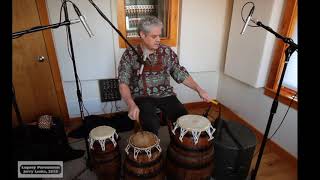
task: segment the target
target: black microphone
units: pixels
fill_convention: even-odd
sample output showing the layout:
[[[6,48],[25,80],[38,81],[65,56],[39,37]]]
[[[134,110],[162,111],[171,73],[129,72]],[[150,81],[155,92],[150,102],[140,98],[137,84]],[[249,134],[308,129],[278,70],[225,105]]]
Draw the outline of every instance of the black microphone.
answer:
[[[86,21],[84,16],[82,16],[82,15],[78,8],[73,4],[73,6],[81,22],[85,28],[88,33],[88,34],[90,38],[93,36],[93,32],[92,34],[91,30],[88,25]]]
[[[252,17],[252,15],[254,11],[255,6],[253,6],[250,11],[247,17],[244,25],[240,34],[243,35],[244,32],[250,21]]]

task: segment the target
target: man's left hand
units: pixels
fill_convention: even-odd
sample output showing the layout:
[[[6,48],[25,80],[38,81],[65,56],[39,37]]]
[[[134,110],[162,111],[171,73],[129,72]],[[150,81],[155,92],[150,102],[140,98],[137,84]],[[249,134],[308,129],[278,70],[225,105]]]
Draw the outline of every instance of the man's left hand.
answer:
[[[201,98],[205,101],[208,102],[212,101],[211,100],[209,97],[208,93],[204,90],[201,88],[199,88],[198,91],[197,91],[200,97]]]

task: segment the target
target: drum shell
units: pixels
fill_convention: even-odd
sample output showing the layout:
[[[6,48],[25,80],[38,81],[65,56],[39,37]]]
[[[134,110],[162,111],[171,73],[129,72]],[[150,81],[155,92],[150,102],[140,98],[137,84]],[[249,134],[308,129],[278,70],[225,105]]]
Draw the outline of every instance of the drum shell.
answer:
[[[181,142],[179,138],[180,134],[180,128],[176,128],[175,135],[171,132],[173,126],[170,122],[169,125],[169,129],[171,141],[168,147],[167,152],[167,160],[166,164],[167,178],[172,179],[210,179],[212,175],[213,171],[213,157],[214,153],[213,144],[212,140],[208,141],[209,137],[206,132],[202,132],[200,136],[197,144],[194,144],[193,138],[191,134],[187,133],[183,138],[183,142]]]
[[[155,147],[151,149],[151,157],[149,158],[146,153],[142,151],[137,155],[137,159],[134,159],[134,151],[132,147],[131,147],[125,157],[125,160],[123,165],[124,171],[124,179],[127,180],[138,180],[142,179],[157,180],[163,180],[165,179],[164,170],[163,172],[164,161],[162,156],[162,152],[161,152],[156,148]]]
[[[92,166],[94,171],[97,175],[99,180],[100,179],[120,180],[121,164],[121,157],[119,148],[118,143],[115,147],[111,140],[107,139],[105,142],[105,151],[103,151],[99,142],[95,141],[93,144],[93,149],[90,149],[91,161]]]

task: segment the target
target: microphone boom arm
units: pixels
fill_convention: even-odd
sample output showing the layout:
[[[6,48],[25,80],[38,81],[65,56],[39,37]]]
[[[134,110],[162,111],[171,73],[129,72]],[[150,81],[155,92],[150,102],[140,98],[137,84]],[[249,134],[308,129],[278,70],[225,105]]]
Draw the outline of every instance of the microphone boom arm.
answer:
[[[265,29],[273,34],[278,38],[282,40],[287,44],[288,44],[293,48],[296,50],[298,50],[298,45],[296,43],[295,44],[291,38],[285,37],[281,35],[276,32],[271,28],[270,27],[263,24],[262,22],[254,20],[255,19],[251,19],[252,21],[253,22],[260,27],[264,28]]]
[[[52,24],[43,26],[37,26],[29,29],[16,32],[12,33],[12,39],[14,39],[22,36],[23,35],[39,31],[49,29],[53,29],[57,28],[61,26],[68,25],[80,22],[80,20],[78,19],[76,20],[67,20],[63,22],[59,23]]]

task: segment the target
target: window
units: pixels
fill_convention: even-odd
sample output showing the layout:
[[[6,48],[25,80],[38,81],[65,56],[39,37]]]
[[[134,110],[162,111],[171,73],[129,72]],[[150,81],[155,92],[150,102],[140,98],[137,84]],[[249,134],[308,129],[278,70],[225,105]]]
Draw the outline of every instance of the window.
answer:
[[[297,91],[297,65],[298,61],[297,52],[295,51],[291,56],[288,63],[286,71],[283,82],[283,86],[294,90]],[[294,42],[298,44],[297,37],[297,22],[294,28],[293,35],[290,37],[292,38]]]
[[[155,16],[159,18],[163,23],[164,26],[162,30],[161,38],[166,38],[167,36],[167,26],[168,4],[168,0],[164,0],[160,1],[156,0],[126,0],[125,3],[125,24],[127,37],[125,38],[139,38],[138,32],[137,29],[138,23],[141,19],[142,18],[146,16]]]
[[[137,33],[137,24],[141,18],[147,15],[152,15],[156,16],[163,21],[163,30],[161,38],[161,43],[170,46],[176,46],[177,44],[178,31],[179,17],[179,6],[180,0],[117,0],[118,15],[117,13],[118,25],[119,31],[124,35],[130,44],[135,45],[140,43],[140,39]],[[123,39],[119,36],[119,44],[120,48],[125,48],[128,46]]]
[[[287,45],[281,40],[277,38],[276,45],[273,60],[269,74],[268,80],[265,89],[265,94],[271,97],[274,97],[276,93],[283,67],[285,59],[285,52]],[[292,55],[287,66],[287,68],[280,92],[279,101],[285,104],[289,105],[291,101],[293,96],[297,93],[297,63],[298,59],[297,56],[297,52],[292,54]],[[280,34],[286,37],[291,37],[297,44],[297,31],[298,33],[297,24],[297,0],[288,0],[285,9],[283,16],[282,25],[279,34]],[[296,96],[291,106],[296,109],[297,109],[298,96]]]

